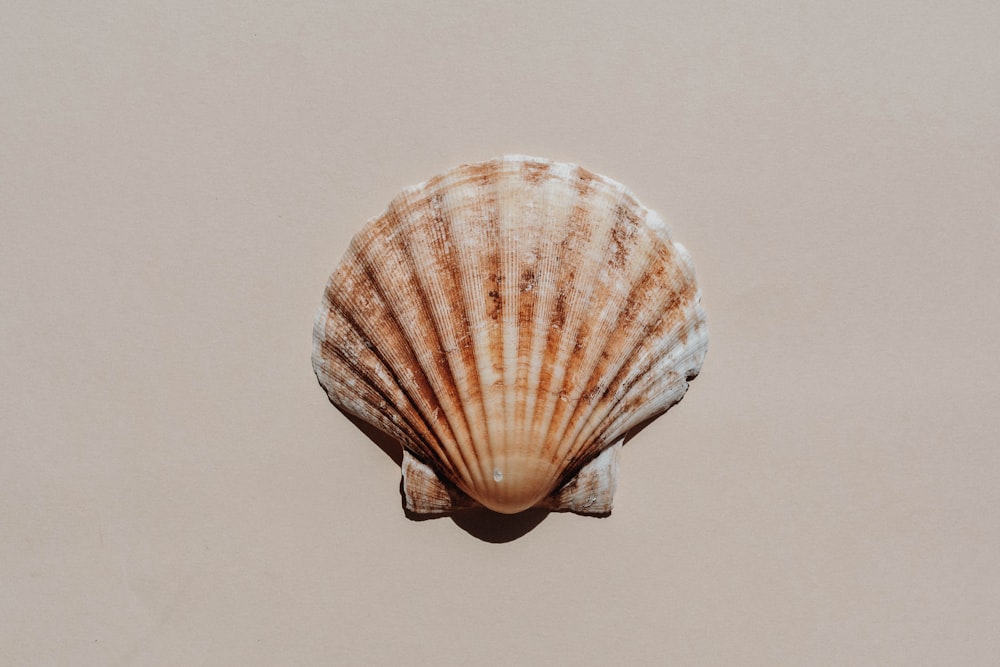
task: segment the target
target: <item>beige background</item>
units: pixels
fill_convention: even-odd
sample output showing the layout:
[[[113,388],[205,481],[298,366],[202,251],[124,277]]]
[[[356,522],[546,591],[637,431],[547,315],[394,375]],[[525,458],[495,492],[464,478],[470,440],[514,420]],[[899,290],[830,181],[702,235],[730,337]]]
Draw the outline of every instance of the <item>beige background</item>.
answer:
[[[0,479],[0,665],[520,664],[989,665],[1000,659],[1000,420],[998,416],[1000,236],[1000,5],[994,2],[706,3],[37,3],[5,1],[0,8],[0,368],[2,405]],[[409,521],[401,512],[397,465],[329,404],[310,370],[311,323],[326,278],[360,225],[401,189],[450,166],[510,151],[573,161],[623,182],[668,219],[696,260],[713,337],[706,366],[683,403],[627,444],[615,513],[604,521],[561,514]]]

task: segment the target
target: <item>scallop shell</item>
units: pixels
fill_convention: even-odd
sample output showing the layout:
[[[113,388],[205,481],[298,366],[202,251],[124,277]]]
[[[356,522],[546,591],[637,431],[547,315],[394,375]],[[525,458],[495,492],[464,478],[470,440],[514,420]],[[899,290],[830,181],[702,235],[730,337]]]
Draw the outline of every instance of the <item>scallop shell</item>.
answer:
[[[384,214],[365,224],[329,281],[314,327],[313,366],[334,405],[397,439],[404,446],[402,469],[407,510],[421,515],[480,505],[505,514],[538,507],[604,516],[612,510],[622,436],[678,403],[701,368],[707,345],[707,329],[690,259],[683,246],[672,242],[664,222],[618,183],[574,165],[521,156],[508,156],[477,164],[459,166],[397,196]]]

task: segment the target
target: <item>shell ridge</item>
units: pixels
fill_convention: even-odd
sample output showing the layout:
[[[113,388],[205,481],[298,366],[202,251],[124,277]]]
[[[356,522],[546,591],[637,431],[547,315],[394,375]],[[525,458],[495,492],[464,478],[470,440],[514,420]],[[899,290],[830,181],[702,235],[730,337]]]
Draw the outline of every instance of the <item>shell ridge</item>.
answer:
[[[371,395],[380,396],[385,403],[387,410],[403,419],[390,401],[390,397],[364,378],[360,381],[361,387],[342,381],[339,373],[332,372],[335,367],[353,368],[344,350],[332,345],[325,336],[314,336],[313,353],[313,367],[320,384],[328,393],[334,392],[338,395],[347,396],[349,400],[345,400],[345,410],[362,419],[377,421],[381,429],[391,435],[402,443],[413,442],[415,435],[407,423],[405,429],[389,416],[377,411],[360,409],[371,404]],[[325,332],[330,312],[327,307],[321,307],[317,314],[314,331]],[[349,410],[346,404],[351,405]]]
[[[707,349],[708,339],[704,332],[704,312],[698,307],[690,325],[687,341],[671,346],[669,350],[653,358],[621,397],[620,402],[625,405],[646,396],[639,409],[633,414],[627,410],[621,410],[611,416],[601,428],[605,432],[622,434],[651,417],[656,412],[663,413],[681,400],[685,395],[691,381],[700,371]]]
[[[630,350],[614,369],[610,369],[608,387],[622,387],[621,383],[628,380],[628,374],[623,376],[623,371],[634,367],[636,358],[650,346],[654,346],[670,339],[662,333],[668,333],[673,330],[671,314],[684,309],[685,293],[689,291],[692,277],[690,271],[677,270],[668,282],[645,279],[651,275],[647,269],[642,275],[642,279],[636,281],[626,303],[642,302],[648,312],[656,313],[655,317],[635,321],[631,331],[626,327],[616,330],[623,335],[616,343],[620,348]],[[592,407],[591,416],[579,424],[574,444],[582,438],[592,438],[595,442],[601,439],[601,429],[593,427],[604,423],[604,418],[620,404],[614,399],[602,406],[605,396]],[[669,242],[664,247],[651,249],[651,260],[652,272],[663,271],[665,267],[675,267],[678,255]],[[653,335],[660,326],[668,327],[658,335]],[[648,294],[648,289],[655,290],[653,294]],[[672,349],[672,344],[665,349]]]
[[[575,366],[572,362],[582,350],[580,342],[591,329],[594,320],[583,306],[592,303],[598,284],[599,271],[591,270],[591,250],[605,247],[606,231],[591,224],[592,212],[588,211],[587,216],[578,222],[580,227],[589,228],[589,243],[585,245],[584,265],[577,268],[585,277],[577,283],[578,289],[574,290],[566,310],[576,315],[572,327],[568,328],[560,341],[556,361],[563,371],[557,393],[559,398],[555,403],[556,408],[550,421],[544,441],[553,460],[559,460],[562,448],[560,438],[570,417],[570,404],[574,399],[577,374]],[[579,193],[579,202],[574,214],[581,210],[587,210],[586,203],[598,198],[587,183],[587,189]],[[576,173],[579,178],[583,178],[579,168]]]
[[[504,306],[500,291],[504,282],[502,254],[501,223],[502,210],[500,161],[491,161],[482,165],[456,170],[451,177],[453,182],[442,185],[442,198],[451,214],[449,218],[450,232],[457,248],[459,287],[470,323],[479,322],[479,326],[468,331],[473,353],[475,371],[481,396],[482,426],[478,449],[483,453],[483,482],[480,487],[484,494],[495,500],[505,494],[507,485],[498,486],[493,483],[501,480],[508,465],[506,458],[508,451],[503,443],[507,437],[504,374],[504,339],[503,320]],[[477,186],[470,191],[470,184]]]
[[[489,459],[502,476],[509,469],[507,421],[506,380],[504,364],[506,343],[504,332],[504,300],[501,295],[504,280],[503,269],[503,214],[508,202],[500,197],[503,191],[501,184],[506,182],[502,160],[486,162],[481,173],[475,173],[475,168],[470,167],[479,183],[481,197],[477,198],[476,216],[480,221],[478,228],[485,242],[484,250],[482,255],[487,273],[486,292],[487,327],[486,336],[489,342],[486,349],[486,362],[492,365],[493,375],[497,379],[491,390],[498,407],[498,416],[495,429],[490,431],[488,446]],[[497,499],[506,496],[507,485],[493,486]],[[485,479],[491,479],[490,471],[485,471]]]
[[[417,245],[421,243],[411,231],[408,236],[412,242],[403,244],[402,254],[406,259],[412,275],[417,276],[414,284],[420,298],[416,299],[434,335],[437,348],[443,352],[444,361],[437,366],[445,373],[444,381],[459,391],[462,389],[458,381],[448,350],[450,346],[446,345],[444,329],[445,325],[439,321],[439,310],[436,305],[444,302],[435,291],[433,287],[425,282],[414,254]],[[442,411],[455,440],[455,454],[459,457],[470,476],[474,470],[479,469],[482,477],[481,466],[474,466],[466,456],[466,450],[473,449],[471,429],[464,401],[456,401],[455,416],[448,409]],[[434,277],[426,277],[426,281],[433,281]],[[462,426],[462,431],[455,429],[456,425]],[[440,392],[435,390],[435,395],[440,397]],[[462,424],[455,424],[459,419]]]
[[[630,373],[626,373],[629,367],[625,365],[612,382],[612,386],[618,385],[618,389],[607,404],[600,410],[596,410],[588,421],[591,431],[604,434],[602,437],[612,441],[629,430],[622,426],[631,421],[639,424],[644,419],[632,420],[627,413],[629,404],[645,394],[646,398],[642,404],[654,404],[661,399],[661,392],[673,387],[673,383],[664,383],[660,391],[649,395],[645,393],[658,383],[663,383],[663,378],[654,376],[654,369],[659,365],[670,365],[689,358],[696,362],[692,365],[700,368],[699,357],[703,358],[706,341],[704,337],[694,340],[689,334],[688,341],[682,343],[678,340],[672,345],[664,346],[659,354],[649,355],[646,363],[634,366]],[[704,315],[700,308],[696,308],[696,316],[692,329],[697,329],[704,320]],[[678,402],[673,400],[666,409]],[[642,353],[639,349],[634,356]]]
[[[602,410],[597,411],[588,422],[587,428],[593,432],[602,434],[601,438],[608,441],[620,436],[645,418],[632,419],[632,411],[655,412],[659,404],[666,402],[663,412],[677,401],[669,398],[673,393],[677,377],[666,380],[658,377],[655,382],[643,378],[665,362],[694,357],[696,353],[683,344],[657,355],[644,355],[648,358],[643,364],[636,364],[633,372],[622,375],[622,385]]]
[[[417,423],[402,413],[401,417],[419,437],[416,442],[425,449],[424,455],[427,456],[436,451],[438,456],[444,455],[438,444],[436,435],[414,395],[397,373],[393,372],[394,365],[391,359],[385,356],[383,349],[390,349],[389,346],[363,344],[385,368],[387,373],[386,381],[394,385],[410,409],[406,411],[417,419]],[[342,305],[331,281],[331,285],[328,289],[332,298],[326,298],[331,313],[339,313],[350,329],[357,332],[362,341],[379,340],[375,331],[367,331],[349,309]],[[379,300],[383,300],[378,287],[371,276],[365,275]],[[365,265],[364,260],[359,257],[362,267]],[[389,312],[386,307],[382,312]],[[363,377],[363,381],[368,381]]]
[[[499,246],[502,269],[502,279],[497,286],[497,291],[502,297],[499,303],[502,327],[504,404],[504,440],[502,444],[503,457],[498,468],[501,472],[509,469],[511,455],[516,452],[520,457],[525,453],[529,435],[525,434],[525,409],[530,392],[528,383],[531,363],[530,351],[532,340],[521,320],[528,307],[533,315],[535,304],[535,291],[521,293],[527,264],[519,251],[524,247],[533,248],[540,230],[526,226],[525,221],[531,218],[531,212],[538,207],[540,190],[528,184],[540,181],[551,165],[546,161],[534,159],[524,160],[506,157],[504,161],[502,176],[495,182],[496,200],[503,202],[499,209]],[[533,267],[527,274],[533,274]]]
[[[457,390],[454,375],[448,362],[442,335],[438,329],[428,293],[422,280],[418,277],[421,273],[413,253],[413,220],[408,216],[403,219],[398,206],[390,213],[397,219],[396,226],[400,229],[398,251],[408,270],[400,273],[409,277],[408,283],[414,298],[398,299],[407,307],[414,307],[416,318],[408,328],[410,333],[403,333],[413,350],[418,350],[422,342],[414,337],[415,332],[430,330],[434,336],[429,348],[440,352],[445,358],[445,363],[441,364],[436,355],[429,355],[424,361],[417,355],[417,361],[429,383],[433,394],[438,403],[443,421],[435,420],[448,430],[438,437],[456,474],[451,481],[462,488],[483,478],[482,466],[470,460],[467,454],[473,453],[469,437],[468,424],[460,398],[447,390],[448,385]],[[459,420],[466,430],[464,434],[457,428]],[[419,326],[420,321],[430,326]]]
[[[553,423],[564,396],[562,392],[566,377],[566,362],[570,354],[569,341],[574,340],[582,321],[580,317],[571,322],[572,330],[566,326],[568,316],[576,312],[571,306],[579,300],[578,294],[564,286],[576,284],[578,274],[589,247],[593,244],[593,237],[584,233],[593,231],[589,228],[589,213],[578,198],[570,208],[569,217],[575,224],[567,225],[568,231],[558,244],[563,250],[554,266],[554,283],[556,291],[552,312],[545,315],[552,315],[544,350],[539,390],[544,393],[545,400],[536,405],[536,433],[540,438],[542,451],[548,453],[554,445],[551,441]],[[541,409],[540,422],[537,412]]]
[[[636,260],[633,252],[624,252],[625,245],[620,237],[629,235],[629,231],[618,231],[618,225],[609,226],[605,239],[610,237],[611,242],[603,244],[603,252],[596,262],[601,270],[593,273],[607,277],[607,288],[601,313],[587,321],[602,321],[605,326],[590,333],[599,344],[590,346],[584,352],[580,376],[586,377],[585,382],[577,382],[570,392],[574,397],[572,408],[562,420],[562,427],[554,440],[558,445],[553,458],[571,460],[588,457],[589,452],[583,450],[589,443],[579,444],[574,437],[580,429],[582,420],[575,420],[581,411],[592,406],[593,397],[588,399],[586,394],[595,381],[594,375],[602,366],[601,359],[612,347],[625,348],[637,336],[627,319],[623,322],[622,316],[637,300],[636,296],[644,282],[642,278],[648,275],[657,258],[653,250],[645,252]],[[635,209],[624,188],[618,188],[612,206],[618,223],[623,223],[623,208]],[[624,280],[633,287],[626,293],[611,288],[612,283]],[[632,237],[636,236],[642,220],[634,211]],[[627,358],[621,360],[621,364],[627,363]]]
[[[663,314],[669,312],[676,297],[676,289],[662,289],[659,281],[655,280],[671,262],[671,254],[661,246],[657,247],[658,239],[654,238],[639,271],[633,274],[632,287],[623,300],[613,320],[618,326],[607,336],[605,349],[628,350],[628,355],[618,355],[616,363],[597,364],[586,386],[601,387],[614,387],[621,377],[622,370],[631,366],[651,335],[663,318]],[[606,390],[592,402],[580,402],[573,417],[579,417],[582,410],[590,410],[590,418],[575,419],[575,427],[570,431],[564,433],[565,448],[569,451],[579,451],[584,458],[595,453],[590,446],[603,440],[601,430],[587,427],[593,424],[592,417],[601,413],[601,404],[606,394]],[[641,317],[643,310],[656,313],[655,317]],[[628,311],[635,308],[640,315],[629,315]],[[641,309],[635,304],[643,304]]]
[[[521,202],[508,192],[508,197],[499,211],[499,245],[503,279],[498,286],[501,330],[502,352],[504,375],[504,441],[501,446],[504,456],[498,469],[502,472],[509,469],[509,452],[520,444],[512,441],[512,437],[516,435],[515,415],[517,408],[517,394],[518,354],[520,346],[520,333],[517,319],[519,311],[517,288],[520,273],[517,253],[516,220],[520,216]],[[505,170],[504,181],[521,178],[519,165],[514,164],[515,171],[512,175],[509,169]],[[514,195],[519,192],[513,188]],[[499,179],[496,187],[499,191]]]
[[[488,418],[483,398],[484,387],[477,361],[476,349],[468,315],[469,301],[463,284],[454,271],[443,269],[435,279],[447,281],[449,285],[441,288],[444,295],[454,294],[455,298],[442,300],[453,313],[449,321],[456,322],[454,332],[456,352],[461,356],[461,361],[470,376],[465,377],[463,387],[472,393],[468,396],[468,407],[462,402],[470,439],[470,449],[475,453],[478,443],[485,443],[489,448]],[[432,209],[435,228],[442,234],[439,249],[448,258],[460,264],[462,250],[454,229],[455,222],[450,215],[445,215],[445,209],[442,205],[447,194],[447,179],[442,179],[425,193]],[[478,468],[481,480],[486,479],[487,473],[481,462]],[[453,314],[461,312],[461,316],[457,320]]]
[[[549,343],[551,317],[557,304],[563,303],[554,296],[552,287],[558,288],[563,269],[558,246],[566,237],[557,233],[562,220],[568,220],[575,209],[576,199],[570,197],[562,171],[566,166],[535,158],[509,159],[505,235],[510,247],[505,251],[508,264],[505,288],[509,318],[505,318],[508,367],[511,373],[508,377],[508,397],[513,409],[507,414],[511,424],[508,430],[508,453],[516,453],[521,460],[542,454],[537,448],[545,444],[545,429],[538,425],[539,406],[545,406],[538,393],[544,377],[551,381],[553,368],[544,368],[540,355]],[[535,480],[551,486],[553,481],[543,476]]]
[[[352,315],[326,294],[316,324],[317,328],[325,333],[335,314],[346,326],[338,328],[346,345],[332,345],[328,336],[324,335],[322,343],[316,346],[314,353],[314,365],[321,384],[325,388],[333,382],[355,395],[360,396],[360,391],[340,381],[332,371],[333,363],[340,359],[340,366],[358,370],[357,375],[363,384],[385,400],[391,411],[398,415],[410,434],[409,440],[416,443],[423,441],[430,433],[428,425],[422,423],[427,434],[421,434],[421,430],[406,415],[414,409],[410,398],[397,382],[388,380],[395,379],[388,361],[376,346],[367,346],[363,343],[365,336]],[[363,348],[368,351],[384,372],[384,376],[378,373],[379,368],[365,368],[359,354],[352,360],[345,350]],[[346,401],[340,401],[345,409],[359,417],[367,417]],[[351,344],[349,332],[355,334],[356,345]],[[385,380],[384,384],[377,383],[376,378]],[[403,409],[399,409],[399,401],[404,402]],[[323,351],[329,346],[329,354]],[[393,386],[397,391],[391,392]]]
[[[565,237],[558,234],[556,225],[540,225],[537,234],[536,247],[531,251],[535,262],[529,267],[530,275],[528,283],[532,292],[530,302],[532,318],[530,322],[532,334],[528,342],[525,364],[525,393],[524,416],[519,441],[523,446],[534,440],[541,441],[545,430],[546,400],[552,398],[550,394],[541,392],[542,385],[550,380],[552,371],[551,364],[545,364],[543,360],[544,351],[548,349],[553,332],[551,325],[553,314],[559,306],[562,264],[558,247]],[[559,191],[556,184],[546,184],[542,186],[544,208],[539,214],[546,220],[568,218],[573,209],[573,202],[567,198],[552,196],[551,190]]]
[[[382,275],[389,267],[374,266],[370,245],[364,253],[358,257],[364,274],[368,277],[385,306],[384,312],[391,319],[403,345],[398,347],[410,360],[404,365],[413,375],[414,388],[417,395],[422,395],[418,385],[425,385],[430,396],[440,406],[441,397],[432,380],[427,365],[416,352],[415,340],[412,335],[413,325],[404,325],[398,310],[399,295],[390,291],[392,281],[384,281]],[[454,472],[457,464],[465,460],[452,458],[446,440],[456,441],[446,414],[444,421],[434,419],[435,414],[440,407],[432,409],[431,401],[425,400],[413,403],[432,436],[430,444],[437,450],[443,464],[449,464]],[[396,374],[397,382],[403,383],[406,377]],[[418,372],[421,378],[415,377]]]
[[[439,190],[444,208],[452,213],[446,217],[448,231],[456,249],[455,256],[458,261],[456,283],[470,323],[475,320],[486,321],[487,317],[483,289],[488,277],[482,274],[478,265],[478,257],[472,250],[474,239],[483,239],[485,235],[481,222],[488,214],[480,204],[470,209],[464,205],[458,185],[473,179],[475,175],[466,173],[464,168],[460,167],[447,175]],[[492,358],[489,352],[490,337],[488,332],[478,331],[470,329],[466,332],[472,348],[474,362],[472,366],[479,389],[483,429],[480,440],[475,445],[476,449],[483,448],[485,456],[480,466],[480,485],[492,476],[492,471],[487,471],[484,465],[486,459],[493,460],[494,448],[499,439],[497,431],[502,425],[492,418],[487,405],[491,390]]]
[[[381,388],[368,380],[369,374],[365,372],[359,383],[349,383],[341,381],[338,373],[330,372],[334,369],[362,370],[348,358],[347,353],[340,349],[334,348],[325,357],[322,350],[318,350],[318,358],[314,360],[320,384],[329,392],[331,387],[337,388],[338,395],[344,395],[355,400],[351,401],[347,400],[343,401],[351,414],[360,417],[368,417],[368,412],[375,418],[383,417],[383,413],[372,410],[362,410],[356,406],[365,406],[371,403],[371,397],[376,396],[385,402],[387,411],[398,415],[399,411],[392,407],[392,397]],[[400,440],[409,442],[414,440],[415,434],[407,423],[405,432],[390,416],[385,419],[392,424],[394,430],[404,435]]]
[[[359,405],[363,406],[375,396],[385,401],[385,395],[378,392],[364,393],[345,383],[333,379],[322,386],[328,391],[335,391],[345,399],[343,408],[345,412],[375,426],[380,430],[393,438],[405,449],[412,449],[419,444],[420,440],[416,438],[391,417],[371,409],[357,409]]]

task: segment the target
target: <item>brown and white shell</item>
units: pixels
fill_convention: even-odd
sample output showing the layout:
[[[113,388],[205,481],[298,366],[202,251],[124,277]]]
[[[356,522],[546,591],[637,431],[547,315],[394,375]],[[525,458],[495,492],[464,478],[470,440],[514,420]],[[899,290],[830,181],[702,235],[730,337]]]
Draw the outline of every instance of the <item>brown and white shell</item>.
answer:
[[[622,438],[629,430],[665,412],[681,399],[701,367],[707,346],[707,330],[690,258],[682,246],[672,242],[665,223],[619,183],[574,165],[521,156],[509,156],[457,167],[397,195],[384,214],[366,223],[328,282],[314,328],[313,367],[334,405],[399,440],[404,450],[402,468],[407,509],[415,513],[435,513],[479,505],[507,514],[534,507],[601,515],[611,512]]]

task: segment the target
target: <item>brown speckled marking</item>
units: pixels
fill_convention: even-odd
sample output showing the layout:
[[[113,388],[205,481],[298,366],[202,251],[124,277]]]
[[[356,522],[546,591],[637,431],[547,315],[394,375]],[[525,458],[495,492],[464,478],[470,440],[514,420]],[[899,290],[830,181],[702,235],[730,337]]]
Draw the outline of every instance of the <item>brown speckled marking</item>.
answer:
[[[529,162],[522,164],[522,178],[528,183],[535,185],[539,184],[549,176],[551,164],[543,162]]]
[[[681,321],[685,314],[687,304],[694,299],[697,289],[696,285],[690,281],[684,281],[679,290],[674,291],[672,297],[665,307],[662,321],[666,325],[664,328],[669,331],[676,327]]]
[[[440,174],[431,178],[424,184],[423,193],[435,193],[432,195],[440,198],[440,189],[446,178],[447,174]]]
[[[514,420],[520,427],[511,437],[523,443],[532,436],[530,418],[534,410],[533,396],[531,396],[530,379],[534,370],[531,363],[532,351],[537,343],[534,324],[543,299],[539,297],[538,273],[545,269],[539,258],[541,254],[536,246],[535,251],[529,254],[525,262],[519,262],[520,272],[517,288],[517,323],[518,329],[517,370],[515,380],[515,393]],[[542,243],[539,238],[531,238],[526,241],[531,244]]]
[[[611,240],[615,251],[608,262],[616,269],[622,269],[625,265],[636,235],[640,220],[639,216],[632,210],[619,203],[614,212],[614,223],[611,229]]]
[[[591,237],[592,231],[590,221],[589,223],[590,212],[587,206],[582,203],[578,203],[573,209],[570,215],[569,220],[570,231],[566,239],[563,241],[562,246],[566,249],[571,243],[578,242],[587,242]]]
[[[519,289],[522,294],[525,293],[532,292],[534,288],[536,275],[534,268],[529,267],[522,271]],[[520,320],[524,323],[530,322],[530,319],[522,319]]]
[[[496,182],[498,177],[500,167],[502,163],[498,159],[486,162],[467,166],[464,171],[464,175],[467,181],[471,184],[480,187],[488,186]]]
[[[487,295],[492,302],[488,308],[488,315],[492,320],[497,321],[501,318],[503,307],[502,288],[503,276],[495,273],[491,273],[488,280],[487,286]]]
[[[562,329],[565,324],[567,314],[566,311],[566,294],[565,290],[560,289],[557,295],[553,310],[551,325],[553,328]],[[570,275],[570,279],[572,279],[572,272]]]
[[[581,167],[576,170],[574,185],[580,198],[585,198],[589,193],[595,180],[598,180],[597,175]]]
[[[488,329],[491,343],[489,352],[493,360],[493,365],[497,372],[502,374],[503,362],[503,344],[501,320],[505,306],[501,291],[503,282],[500,235],[500,223],[496,203],[493,203],[486,208],[482,231],[485,242],[485,258],[488,277],[483,296],[487,299],[486,309],[487,315],[493,322]]]

